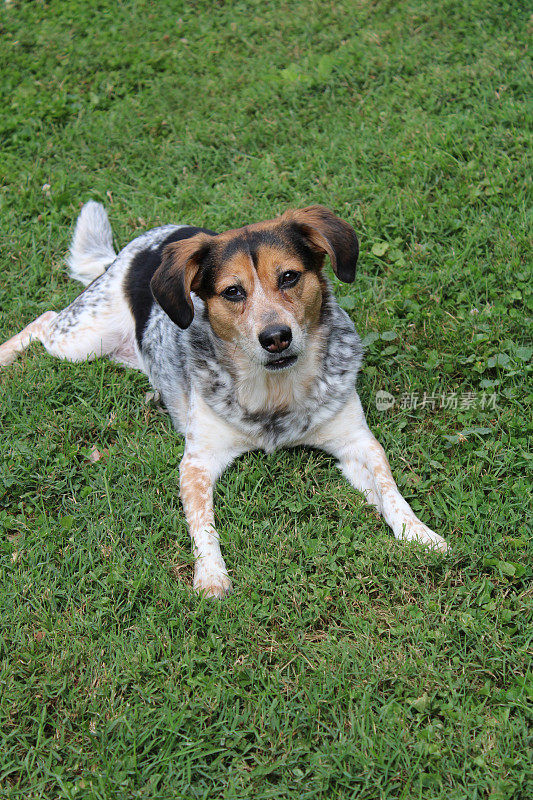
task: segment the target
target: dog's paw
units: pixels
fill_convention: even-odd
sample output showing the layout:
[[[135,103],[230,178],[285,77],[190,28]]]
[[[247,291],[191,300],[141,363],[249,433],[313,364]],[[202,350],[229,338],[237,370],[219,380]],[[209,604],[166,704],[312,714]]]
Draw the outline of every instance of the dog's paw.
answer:
[[[8,366],[12,364],[16,359],[18,354],[16,348],[15,350],[12,346],[8,346],[9,342],[4,344],[0,345],[0,368]]]
[[[447,551],[448,546],[445,540],[421,522],[409,524],[399,537],[404,541],[415,541],[429,548],[443,553]]]
[[[232,587],[231,580],[227,574],[225,566],[211,566],[207,567],[203,564],[201,567],[197,565],[195,569],[195,573],[193,586],[195,591],[203,597],[208,597],[223,598],[231,591]]]

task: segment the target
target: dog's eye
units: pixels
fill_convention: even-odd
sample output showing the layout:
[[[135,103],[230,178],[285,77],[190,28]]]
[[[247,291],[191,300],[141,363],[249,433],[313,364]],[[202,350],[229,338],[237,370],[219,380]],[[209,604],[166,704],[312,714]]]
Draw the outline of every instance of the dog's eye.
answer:
[[[279,278],[278,284],[279,288],[283,289],[290,288],[296,285],[300,279],[301,273],[293,270],[289,270],[282,273]]]
[[[238,285],[234,285],[226,288],[221,294],[222,297],[233,302],[238,302],[244,300],[246,297],[246,293],[243,287]]]

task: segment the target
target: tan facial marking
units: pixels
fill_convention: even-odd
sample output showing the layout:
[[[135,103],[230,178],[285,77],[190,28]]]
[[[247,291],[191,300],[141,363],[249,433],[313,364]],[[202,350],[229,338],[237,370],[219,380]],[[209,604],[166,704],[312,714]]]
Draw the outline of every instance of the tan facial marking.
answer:
[[[322,286],[320,278],[316,273],[305,269],[304,265],[298,257],[283,247],[270,244],[261,244],[256,248],[254,265],[250,253],[243,250],[235,252],[220,268],[215,283],[215,296],[207,300],[208,311],[211,324],[216,334],[226,341],[232,341],[244,337],[256,337],[265,326],[278,322],[293,327],[294,323],[305,329],[313,328],[318,321],[322,300]],[[220,293],[233,284],[242,286],[247,294],[244,302],[232,302],[220,297]],[[286,271],[299,272],[301,276],[296,286],[285,289],[279,288],[279,278]]]
[[[225,262],[219,271],[215,283],[215,295],[207,300],[207,304],[210,322],[215,333],[225,341],[232,341],[242,335],[244,321],[250,297],[253,293],[254,283],[257,279],[253,265],[248,254],[242,252],[238,252]],[[222,291],[232,285],[241,285],[247,293],[247,302],[231,302],[219,296]]]

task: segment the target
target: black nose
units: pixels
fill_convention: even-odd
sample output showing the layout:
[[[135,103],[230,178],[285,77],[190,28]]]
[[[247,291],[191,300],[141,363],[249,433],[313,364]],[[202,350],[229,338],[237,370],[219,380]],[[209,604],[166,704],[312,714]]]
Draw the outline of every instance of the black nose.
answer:
[[[259,335],[259,340],[262,347],[269,352],[280,352],[286,349],[290,344],[292,340],[292,334],[291,329],[287,326],[272,325],[264,329]]]

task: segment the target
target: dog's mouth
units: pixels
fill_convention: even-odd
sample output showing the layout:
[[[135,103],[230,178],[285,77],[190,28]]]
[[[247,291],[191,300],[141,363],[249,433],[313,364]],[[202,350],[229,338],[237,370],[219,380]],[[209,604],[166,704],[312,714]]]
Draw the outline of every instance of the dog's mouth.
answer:
[[[271,360],[265,364],[265,368],[271,371],[281,370],[288,367],[293,365],[297,359],[297,355],[289,355],[285,356],[282,356],[274,360]]]

